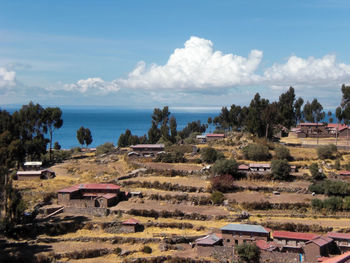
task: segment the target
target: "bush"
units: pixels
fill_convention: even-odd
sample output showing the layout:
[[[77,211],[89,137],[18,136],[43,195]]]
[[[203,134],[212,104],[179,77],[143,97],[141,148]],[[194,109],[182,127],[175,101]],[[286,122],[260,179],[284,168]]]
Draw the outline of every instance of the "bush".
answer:
[[[317,163],[313,163],[309,166],[309,170],[311,174],[313,179],[316,180],[321,180],[325,178],[325,175],[321,172],[320,171],[320,170]]]
[[[209,163],[214,163],[216,160],[223,159],[225,158],[223,154],[220,152],[211,147],[206,147],[201,150],[201,158],[202,158],[204,162]]]
[[[259,161],[264,161],[270,159],[271,156],[270,155],[268,147],[260,144],[250,144],[243,148],[243,153],[245,158],[250,160]]]
[[[343,196],[350,195],[350,184],[339,181],[334,181],[326,180],[324,181],[315,183],[309,186],[309,191],[314,192],[317,194],[324,194],[330,196],[332,195],[337,196]]]
[[[348,196],[344,198],[343,209],[346,210],[350,210],[350,196]]]
[[[110,142],[107,142],[101,145],[97,146],[96,150],[96,154],[99,155],[104,154],[111,153],[115,152],[115,148],[114,144]]]
[[[178,151],[177,152],[165,153],[158,154],[154,161],[156,162],[173,163],[183,163],[187,161],[182,152]]]
[[[61,145],[56,141],[54,144],[54,149],[56,150],[60,150],[61,149]]]
[[[329,159],[333,158],[333,154],[337,152],[337,148],[334,144],[331,144],[327,145],[319,146],[317,150],[318,157],[321,159]]]
[[[236,161],[234,159],[230,159],[226,160],[227,159],[222,159],[216,161],[213,167],[213,170],[214,174],[218,174],[220,175],[227,174],[231,175],[235,177],[237,174],[238,169],[238,165]]]
[[[118,247],[114,249],[114,253],[118,255],[120,255],[122,251],[123,250],[119,247]]]
[[[271,165],[272,175],[275,180],[289,180],[290,178],[290,173],[291,169],[290,166],[286,160],[273,160],[271,163]]]
[[[211,184],[212,190],[217,191],[224,192],[222,193],[231,192],[236,189],[237,189],[237,186],[234,185],[234,181],[232,176],[228,174],[223,175],[217,176],[211,178]]]
[[[153,253],[152,252],[152,248],[148,246],[144,246],[141,251],[144,253],[149,254]]]
[[[340,197],[331,197],[321,201],[323,200],[318,199],[314,199],[311,201],[311,205],[314,210],[318,210],[325,209],[329,211],[341,211],[343,208],[343,199]]]
[[[235,247],[235,251],[237,254],[240,260],[247,263],[254,263],[259,262],[260,256],[260,250],[255,243],[244,243],[240,245],[238,245]]]
[[[223,202],[225,198],[223,193],[218,191],[216,191],[211,194],[211,199],[214,204],[221,205]]]
[[[280,146],[279,146],[274,150],[275,152],[275,158],[278,159],[282,160],[286,159],[284,160],[289,160],[291,157],[290,152],[288,148],[282,145]]]

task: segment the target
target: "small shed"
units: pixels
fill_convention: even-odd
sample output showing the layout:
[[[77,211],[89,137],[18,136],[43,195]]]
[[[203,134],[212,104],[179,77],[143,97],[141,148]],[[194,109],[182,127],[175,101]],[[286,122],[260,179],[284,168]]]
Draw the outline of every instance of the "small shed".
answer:
[[[135,218],[131,218],[122,222],[122,231],[125,232],[129,233],[133,233],[137,232],[141,230],[141,226],[138,220],[134,219]]]
[[[196,251],[198,255],[205,256],[209,257],[212,253],[215,246],[222,246],[223,244],[223,240],[220,235],[219,237],[218,235],[213,233],[203,237],[199,238],[195,240],[196,247]]]
[[[53,178],[55,175],[55,173],[51,171],[47,170],[34,170],[32,171],[19,171],[16,173],[18,181],[19,180],[27,180],[40,179],[44,179]]]
[[[240,164],[238,167],[238,171],[240,172],[244,172],[245,173],[249,172],[250,169],[248,165],[244,164]]]
[[[304,247],[305,257],[305,261],[308,262],[317,262],[319,257],[327,257],[331,254],[334,254],[336,247],[334,240],[331,238],[323,236],[319,236],[307,242],[306,243]]]
[[[34,161],[30,162],[25,162],[23,166],[25,171],[26,169],[27,171],[32,170],[40,170],[41,166],[42,166],[42,162],[40,161]]]

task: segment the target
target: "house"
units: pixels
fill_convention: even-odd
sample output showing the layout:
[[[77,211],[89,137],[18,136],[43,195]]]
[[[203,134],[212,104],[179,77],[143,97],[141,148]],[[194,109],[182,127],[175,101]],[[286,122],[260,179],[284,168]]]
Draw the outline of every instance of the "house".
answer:
[[[333,232],[329,232],[328,234],[327,232],[327,237],[332,238],[335,242],[342,253],[349,251],[350,251],[350,233],[343,233]]]
[[[113,184],[100,184],[97,183],[93,184],[80,184],[62,189],[58,191],[58,204],[63,206],[83,208],[92,207],[99,207],[106,208],[115,205],[119,201],[120,197],[120,186]]]
[[[204,135],[197,135],[196,138],[197,142],[200,143],[206,143],[207,139],[206,141],[206,136]]]
[[[142,156],[154,156],[158,153],[164,151],[165,146],[163,145],[165,144],[139,144],[135,145],[131,145],[130,148],[132,148],[132,152],[134,152],[141,155]]]
[[[273,234],[273,239],[276,244],[282,246],[282,251],[287,252],[303,253],[303,248],[307,242],[318,237],[318,235],[311,233],[290,232],[288,231],[274,231]]]
[[[211,141],[225,138],[225,134],[206,134],[206,139],[207,141]]]
[[[319,236],[305,243],[304,250],[305,261],[308,262],[318,262],[318,259],[322,257],[327,257],[331,254],[336,254],[336,245],[333,239],[328,237],[323,236]]]
[[[221,232],[224,246],[234,246],[242,243],[255,241],[256,240],[263,240],[267,241],[270,237],[270,232],[268,231],[263,227],[259,225],[239,224],[229,224],[221,228]]]
[[[28,170],[26,171],[33,170],[40,170],[42,165],[42,162],[40,161],[34,161],[32,162],[25,162],[23,166],[24,170]]]
[[[343,130],[343,129],[347,127],[347,125],[343,124],[339,124],[329,123],[326,128],[328,130],[329,134],[335,137],[337,133],[337,131]]]
[[[249,166],[244,164],[240,164],[238,167],[238,171],[244,173],[248,173],[250,171],[250,167]]]
[[[17,177],[17,180],[25,180],[42,179],[46,179],[53,178],[55,175],[55,173],[51,171],[47,170],[34,170],[32,171],[19,171],[16,173]]]
[[[211,256],[212,253],[215,248],[215,247],[224,245],[223,244],[222,239],[218,234],[213,234],[210,234],[204,237],[199,238],[195,240],[196,250],[197,254],[201,256],[207,257]]]
[[[253,164],[249,164],[249,168],[251,172],[269,172],[271,171],[271,167],[269,163],[251,163]]]
[[[339,170],[338,175],[346,178],[350,178],[350,171],[344,170],[341,171],[340,172]]]
[[[339,128],[339,132],[338,137],[345,138],[349,137],[350,139],[350,130],[349,132],[350,128],[346,126],[344,127],[340,129]]]
[[[142,230],[142,228],[139,221],[133,218],[131,218],[127,220],[122,222],[122,225],[121,230],[124,232],[130,233],[134,233]]]

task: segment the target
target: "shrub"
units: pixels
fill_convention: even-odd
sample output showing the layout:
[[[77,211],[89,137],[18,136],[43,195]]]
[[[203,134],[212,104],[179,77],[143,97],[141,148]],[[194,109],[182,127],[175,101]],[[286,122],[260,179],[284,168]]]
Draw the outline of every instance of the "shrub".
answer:
[[[118,247],[114,249],[114,253],[118,255],[120,255],[122,251],[123,250],[119,247]]]
[[[311,201],[311,205],[313,209],[318,210],[325,209],[329,211],[341,211],[343,208],[343,199],[340,197],[331,197],[321,201],[323,200],[318,199],[314,199]]]
[[[107,142],[101,145],[97,146],[96,150],[96,154],[99,155],[103,154],[112,153],[115,151],[115,147],[113,143],[109,142]]]
[[[320,170],[317,163],[313,163],[309,166],[309,170],[311,174],[313,179],[316,180],[321,180],[325,178],[325,175],[321,172],[320,171]]]
[[[271,166],[272,174],[273,178],[277,180],[289,180],[290,178],[290,173],[291,169],[290,166],[286,160],[274,160],[271,162]]]
[[[211,199],[213,203],[218,205],[222,204],[225,198],[223,193],[218,191],[216,191],[211,194]]]
[[[56,150],[60,150],[61,149],[61,145],[56,141],[54,144],[54,149]]]
[[[318,157],[321,159],[329,159],[333,158],[333,154],[337,152],[337,148],[334,144],[331,144],[327,145],[319,146],[317,150]]]
[[[240,245],[238,245],[235,247],[235,251],[237,254],[240,260],[247,263],[252,263],[259,262],[260,256],[260,250],[255,243],[244,243]]]
[[[270,155],[268,147],[260,144],[250,144],[243,148],[243,153],[245,158],[250,160],[259,161],[264,161],[269,159],[270,157]]]
[[[153,253],[152,252],[152,248],[148,246],[144,246],[141,251],[144,253],[149,254]]]
[[[346,210],[350,210],[350,196],[348,196],[344,198],[343,209]]]
[[[234,185],[234,181],[232,176],[228,174],[226,174],[224,175],[216,176],[212,178],[211,179],[211,186],[213,191],[219,191],[224,193],[233,191],[234,190],[238,188]]]
[[[156,162],[173,163],[183,163],[187,161],[182,152],[178,151],[174,152],[168,153],[164,153],[158,154],[154,161]]]
[[[201,150],[201,158],[202,158],[204,162],[209,163],[214,163],[215,161],[220,159],[224,159],[224,155],[220,152],[211,147],[206,147]]]
[[[315,183],[309,186],[309,191],[314,192],[317,194],[325,194],[329,196],[333,195],[336,196],[343,196],[350,195],[350,184],[339,181],[335,181],[325,180],[324,181]]]
[[[282,159],[289,160],[291,157],[290,152],[288,148],[282,145],[275,148],[274,152],[275,150],[275,155],[276,159],[277,159],[284,160]]]
[[[238,168],[238,164],[237,163],[234,159],[230,159],[226,160],[227,159],[222,159],[216,161],[213,167],[213,172],[216,174],[222,175],[223,174],[228,174],[233,176],[237,175]]]

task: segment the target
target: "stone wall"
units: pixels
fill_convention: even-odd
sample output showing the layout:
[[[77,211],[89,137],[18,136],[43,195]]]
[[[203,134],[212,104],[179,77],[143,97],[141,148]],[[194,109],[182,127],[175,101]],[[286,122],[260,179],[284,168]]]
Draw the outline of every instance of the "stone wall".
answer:
[[[260,262],[263,263],[297,263],[301,262],[300,259],[300,255],[296,253],[284,253],[273,251],[275,252],[263,251],[262,250],[260,257]]]
[[[105,208],[89,207],[84,208],[78,207],[65,207],[64,210],[65,213],[80,214],[92,215],[97,216],[107,216],[109,213],[109,209]]]

